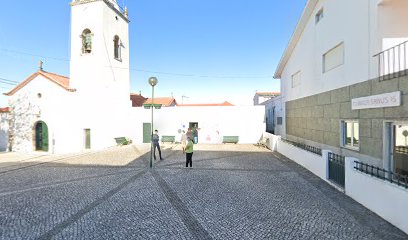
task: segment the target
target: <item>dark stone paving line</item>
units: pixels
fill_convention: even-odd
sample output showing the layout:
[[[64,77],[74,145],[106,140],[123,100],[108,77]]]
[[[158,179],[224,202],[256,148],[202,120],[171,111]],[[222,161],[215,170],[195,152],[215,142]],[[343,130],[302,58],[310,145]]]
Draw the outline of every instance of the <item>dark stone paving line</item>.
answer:
[[[355,220],[363,226],[369,228],[374,235],[379,237],[375,239],[392,240],[408,240],[408,235],[376,214],[340,191],[334,190],[334,188],[327,183],[316,176],[300,165],[280,154],[274,151],[273,156],[286,165],[297,173],[305,180],[326,196],[331,199],[332,203],[337,205],[337,207],[341,208],[354,217]]]
[[[108,192],[100,198],[95,200],[95,201],[85,207],[73,215],[69,218],[53,227],[53,228],[39,237],[38,239],[44,240],[46,239],[50,239],[61,232],[67,227],[73,223],[77,221],[86,214],[88,213],[104,202],[111,197],[142,176],[146,173],[146,170],[142,170],[144,171],[139,172],[131,177],[129,179]]]
[[[218,160],[222,159],[235,157],[242,156],[250,156],[253,154],[249,153],[246,153],[244,154],[229,155],[225,156],[212,158],[194,159],[193,160],[193,164],[198,162],[202,162],[209,161]],[[181,163],[185,164],[185,160],[184,162],[180,162],[165,164],[160,164],[160,166],[168,166],[179,165]],[[170,154],[170,155],[174,155],[175,153],[174,154]],[[176,152],[178,151],[174,151],[172,152]]]
[[[191,168],[181,167],[178,168],[176,167],[158,166],[155,168],[160,169],[174,170],[179,169],[186,169],[189,171],[216,171],[235,172],[252,172],[271,173],[284,173],[293,172],[293,170],[286,170],[266,169],[249,169],[229,168],[219,168],[199,167],[195,167]]]
[[[185,225],[188,229],[194,238],[198,240],[206,240],[206,239],[210,240],[212,239],[208,232],[206,231],[200,223],[191,213],[186,206],[178,196],[177,194],[167,183],[154,169],[151,173],[157,183],[162,190],[166,197],[173,207],[175,209]]]
[[[103,174],[101,175],[97,175],[79,178],[63,181],[59,181],[51,183],[46,183],[34,185],[21,189],[14,190],[2,191],[0,192],[0,196],[3,196],[11,194],[26,192],[27,191],[36,190],[44,188],[55,187],[66,184],[80,182],[84,180],[88,180],[93,179],[106,177],[111,176],[113,176],[125,173],[134,172],[136,168],[132,168],[132,170],[121,171],[119,172],[116,171],[112,173]]]
[[[41,156],[36,156],[24,159],[17,161],[16,162],[18,163],[10,165],[6,166],[8,167],[12,167],[21,165],[21,163],[25,163],[25,161],[36,159],[43,158],[41,157],[46,157],[49,155],[39,155]]]
[[[64,157],[57,159],[52,160],[44,162],[36,163],[29,165],[17,168],[15,168],[3,171],[0,171],[0,175],[6,174],[11,172],[15,172],[38,166],[42,165],[56,162],[64,160],[81,156],[84,156],[93,154],[95,153],[83,153],[85,154],[81,154],[70,156]]]

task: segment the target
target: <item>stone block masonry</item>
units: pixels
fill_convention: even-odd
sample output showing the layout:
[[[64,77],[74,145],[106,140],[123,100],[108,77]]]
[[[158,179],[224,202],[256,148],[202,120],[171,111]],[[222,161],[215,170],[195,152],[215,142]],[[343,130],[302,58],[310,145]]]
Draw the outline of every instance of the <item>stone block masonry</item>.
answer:
[[[342,151],[340,133],[341,129],[340,125],[342,120],[355,120],[359,122],[360,147],[354,153],[365,155],[380,162],[382,161],[383,153],[383,125],[384,121],[401,121],[408,120],[408,80],[408,76],[404,76],[397,78],[380,82],[378,78],[322,93],[291,101],[286,103],[286,131],[288,139],[297,141],[314,142],[318,145],[324,145],[332,147],[340,152]],[[400,90],[402,102],[401,106],[395,107],[352,110],[351,105],[351,99],[356,98],[386,93]]]

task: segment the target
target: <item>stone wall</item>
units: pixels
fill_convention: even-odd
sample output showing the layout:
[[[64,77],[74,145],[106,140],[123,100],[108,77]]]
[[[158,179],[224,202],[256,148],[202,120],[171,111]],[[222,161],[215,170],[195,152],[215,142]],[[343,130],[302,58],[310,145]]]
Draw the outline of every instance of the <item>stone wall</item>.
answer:
[[[408,104],[404,104],[408,101],[408,76],[404,76],[381,82],[377,79],[370,80],[360,83],[292,101],[286,103],[286,117],[287,139],[308,142],[313,142],[321,146],[326,145],[334,148],[336,152],[349,151],[341,148],[340,142],[341,120],[359,120],[360,149],[354,155],[362,154],[378,160],[383,159],[383,123],[385,120],[398,121],[408,120]],[[401,91],[401,106],[397,107],[380,108],[372,109],[351,110],[351,99],[390,92]]]

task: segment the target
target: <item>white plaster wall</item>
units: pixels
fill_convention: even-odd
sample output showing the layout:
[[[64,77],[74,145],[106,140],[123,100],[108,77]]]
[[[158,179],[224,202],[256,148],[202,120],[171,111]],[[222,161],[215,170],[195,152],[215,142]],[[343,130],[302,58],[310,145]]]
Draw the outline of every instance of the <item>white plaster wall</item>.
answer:
[[[387,2],[377,5],[375,9],[378,9],[378,33],[380,37],[384,39],[389,38],[408,38],[408,30],[405,23],[408,22],[408,13],[407,15],[408,7],[408,1],[404,0],[395,0]],[[384,50],[385,48],[381,49]]]
[[[9,114],[7,113],[0,113],[0,152],[3,151],[7,151],[8,149],[8,139],[9,121]]]
[[[381,51],[387,45],[394,45],[408,38],[408,31],[405,24],[408,20],[408,2],[403,0],[390,1],[385,5],[377,5],[377,1],[363,0],[358,1],[352,0],[334,1],[320,0],[317,5],[307,24],[301,37],[282,73],[281,80],[281,91],[285,101],[289,101],[361,82],[377,77],[378,73],[378,60],[372,56]],[[342,41],[344,45],[344,64],[325,73],[322,70],[322,55]],[[291,76],[301,70],[301,85],[292,89],[291,82]],[[322,7],[324,11],[324,17],[315,25],[315,15]]]
[[[405,205],[408,201],[408,190],[375,177],[371,177],[370,175],[362,173],[354,169],[354,158],[346,158],[345,181],[345,188],[346,194],[380,216],[406,233],[408,233],[408,220],[407,222],[408,210]]]
[[[280,142],[281,136],[276,135],[266,132],[264,132],[263,135],[263,140],[264,138],[266,142],[265,142],[268,148],[273,151],[277,151],[278,144],[279,140]]]
[[[327,165],[325,161],[324,157],[318,155],[304,150],[282,141],[278,141],[277,147],[277,151],[300,165],[304,167],[317,176],[326,181],[327,171]]]
[[[240,106],[220,107],[166,107],[159,109],[154,109],[154,119],[153,128],[158,130],[160,135],[169,135],[179,137],[178,130],[181,129],[187,130],[189,122],[198,122],[199,132],[199,143],[218,143],[222,142],[222,136],[239,136],[239,143],[245,144],[250,143],[257,143],[265,129],[264,114],[264,106]],[[137,108],[132,108],[130,128],[128,132],[133,140],[138,143],[142,143],[143,131],[143,122],[150,123],[151,119],[151,109]]]

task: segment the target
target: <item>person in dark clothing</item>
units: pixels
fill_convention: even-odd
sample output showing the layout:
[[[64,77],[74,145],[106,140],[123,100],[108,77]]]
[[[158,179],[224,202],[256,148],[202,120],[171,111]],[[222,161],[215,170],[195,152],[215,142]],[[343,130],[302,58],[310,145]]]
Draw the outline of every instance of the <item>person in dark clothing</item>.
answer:
[[[159,143],[159,139],[158,130],[155,130],[153,135],[152,138],[153,146],[154,150],[153,157],[154,155],[154,160],[156,160],[156,148],[158,149],[160,160],[164,160],[163,159],[161,155],[161,151]]]

